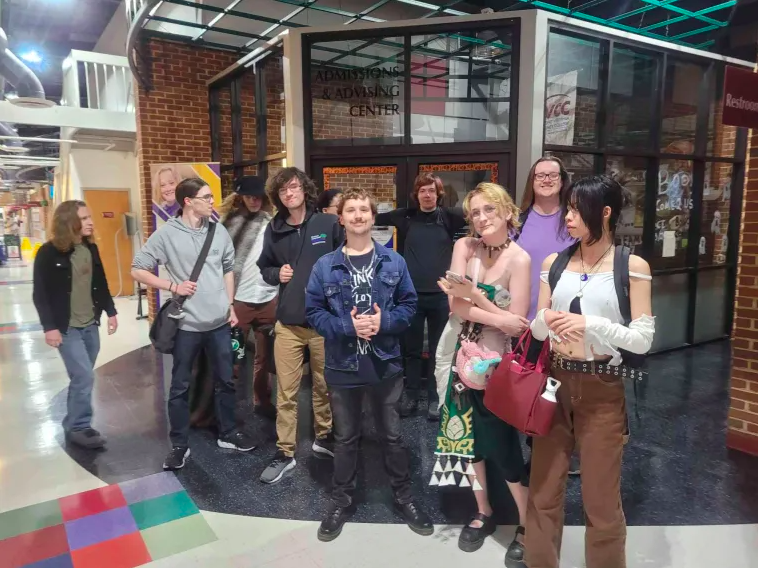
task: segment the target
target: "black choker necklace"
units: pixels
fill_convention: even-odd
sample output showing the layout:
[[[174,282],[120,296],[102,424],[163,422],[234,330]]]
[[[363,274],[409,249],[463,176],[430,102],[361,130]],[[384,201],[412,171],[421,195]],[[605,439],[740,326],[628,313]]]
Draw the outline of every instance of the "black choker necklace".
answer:
[[[509,237],[501,244],[495,246],[486,244],[482,239],[481,243],[483,247],[488,253],[488,257],[491,258],[493,252],[498,252],[507,248],[511,241]]]

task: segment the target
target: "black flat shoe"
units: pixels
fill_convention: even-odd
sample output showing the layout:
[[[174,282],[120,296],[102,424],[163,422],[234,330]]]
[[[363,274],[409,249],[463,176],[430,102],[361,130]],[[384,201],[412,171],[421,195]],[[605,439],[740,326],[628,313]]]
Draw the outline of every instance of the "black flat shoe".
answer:
[[[506,568],[526,568],[526,564],[524,563],[525,549],[523,544],[516,539],[520,535],[525,535],[525,530],[523,526],[518,526],[513,540],[508,547],[505,557],[505,564]]]
[[[349,519],[352,514],[350,508],[334,506],[325,517],[320,526],[317,533],[318,540],[324,542],[329,542],[335,540],[341,533],[345,522]]]
[[[484,540],[495,532],[496,526],[492,518],[478,512],[472,519],[467,526],[462,529],[458,543],[459,548],[465,552],[474,552],[482,547]],[[481,527],[470,527],[471,523],[475,521],[480,521],[483,523]]]
[[[413,503],[400,504],[396,502],[395,507],[400,513],[411,530],[416,533],[423,536],[428,536],[433,534],[434,528],[430,518],[423,510],[419,508]]]

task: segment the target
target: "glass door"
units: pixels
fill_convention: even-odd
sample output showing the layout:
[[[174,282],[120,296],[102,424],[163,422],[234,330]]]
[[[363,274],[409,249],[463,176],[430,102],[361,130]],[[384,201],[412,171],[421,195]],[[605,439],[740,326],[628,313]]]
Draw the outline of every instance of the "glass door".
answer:
[[[399,206],[404,206],[407,200],[407,193],[404,184],[398,182],[405,179],[406,165],[404,160],[385,159],[381,160],[369,159],[361,159],[337,161],[333,159],[327,160],[314,160],[312,171],[313,177],[318,186],[326,190],[335,189],[346,190],[352,188],[358,188],[370,191],[376,198],[379,212],[387,212]],[[378,226],[373,228],[373,237],[379,243],[397,250],[397,240],[394,228]]]

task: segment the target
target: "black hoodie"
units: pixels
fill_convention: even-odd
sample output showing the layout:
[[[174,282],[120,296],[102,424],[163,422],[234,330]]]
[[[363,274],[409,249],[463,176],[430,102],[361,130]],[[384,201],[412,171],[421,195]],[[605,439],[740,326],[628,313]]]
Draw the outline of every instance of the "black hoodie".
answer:
[[[287,224],[286,220],[290,213],[286,209],[277,213],[265,231],[263,249],[257,263],[264,281],[271,285],[280,285],[280,290],[276,318],[281,324],[309,327],[305,314],[305,290],[314,264],[322,256],[337,249],[344,240],[343,231],[335,215],[314,212],[309,206],[303,223],[298,227]],[[292,279],[287,283],[281,283],[279,277],[280,267],[290,264],[294,272]]]

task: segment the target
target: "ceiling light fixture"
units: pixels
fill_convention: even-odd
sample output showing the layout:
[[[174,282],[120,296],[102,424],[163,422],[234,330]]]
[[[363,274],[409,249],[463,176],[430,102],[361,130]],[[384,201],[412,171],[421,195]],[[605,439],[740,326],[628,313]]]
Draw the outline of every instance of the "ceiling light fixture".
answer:
[[[20,58],[30,63],[37,64],[41,63],[43,60],[42,56],[35,50],[31,50],[20,54]]]

